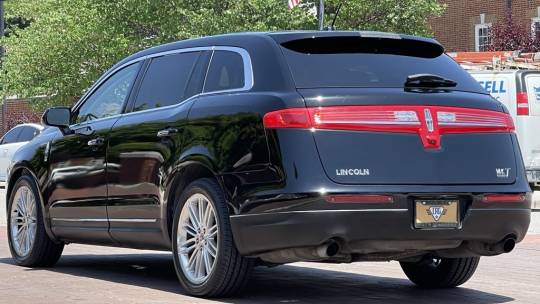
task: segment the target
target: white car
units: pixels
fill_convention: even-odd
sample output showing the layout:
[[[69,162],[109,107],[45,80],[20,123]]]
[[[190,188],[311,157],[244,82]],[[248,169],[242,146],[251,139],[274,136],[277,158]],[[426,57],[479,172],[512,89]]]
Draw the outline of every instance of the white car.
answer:
[[[540,137],[539,133],[540,127],[540,71],[536,70],[503,70],[499,71],[470,71],[471,75],[495,98],[507,107],[515,122],[518,139],[529,182],[532,188],[539,189],[540,185]]]
[[[15,152],[22,146],[33,139],[36,136],[45,128],[41,125],[37,124],[22,124],[15,127],[10,130],[4,135],[0,141],[0,187],[5,187],[5,184],[7,176],[7,169]]]

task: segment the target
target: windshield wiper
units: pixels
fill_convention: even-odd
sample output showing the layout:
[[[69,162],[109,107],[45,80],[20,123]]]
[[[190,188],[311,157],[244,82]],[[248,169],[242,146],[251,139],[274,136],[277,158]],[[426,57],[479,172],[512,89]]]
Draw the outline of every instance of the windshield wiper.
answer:
[[[428,88],[449,87],[454,87],[458,84],[455,81],[441,77],[441,76],[430,74],[414,74],[416,75],[411,75],[407,77],[405,84],[404,84],[406,88]]]

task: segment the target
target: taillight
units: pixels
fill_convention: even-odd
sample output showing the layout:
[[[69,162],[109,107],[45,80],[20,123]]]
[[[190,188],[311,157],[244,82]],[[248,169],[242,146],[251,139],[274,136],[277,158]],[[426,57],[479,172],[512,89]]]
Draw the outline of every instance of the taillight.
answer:
[[[523,202],[527,199],[525,194],[488,194],[483,196],[482,201],[488,203],[518,203]]]
[[[526,92],[518,92],[516,97],[517,103],[517,115],[522,116],[528,116],[529,114],[529,106],[528,97]]]
[[[348,195],[329,195],[325,197],[326,201],[330,203],[393,203],[393,197],[389,195],[380,195],[366,194],[368,195],[360,194],[352,194]]]
[[[269,129],[288,128],[311,128],[311,122],[306,108],[292,108],[271,112],[264,115],[263,122],[264,126]]]
[[[493,132],[511,132],[515,129],[513,121],[510,115],[504,113],[485,110],[461,108],[457,109],[448,109],[437,111],[437,117],[439,129],[441,134],[448,133],[470,133]]]
[[[419,134],[425,149],[440,149],[440,135],[453,133],[513,132],[515,128],[511,116],[505,113],[488,110],[455,107],[433,106],[381,105],[379,106],[338,106],[303,108],[291,108],[267,113],[263,118],[264,126],[269,129],[292,128],[342,130],[377,132],[410,133]]]

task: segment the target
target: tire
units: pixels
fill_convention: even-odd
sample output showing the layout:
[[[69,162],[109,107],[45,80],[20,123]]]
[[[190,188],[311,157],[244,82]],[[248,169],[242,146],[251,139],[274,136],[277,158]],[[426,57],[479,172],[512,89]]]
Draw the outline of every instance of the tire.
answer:
[[[195,181],[186,188],[180,196],[175,209],[172,236],[172,247],[175,269],[180,282],[183,287],[188,294],[201,297],[228,297],[238,294],[246,284],[253,265],[253,261],[240,255],[235,246],[231,229],[227,204],[221,189],[214,179],[204,178]],[[197,234],[199,238],[193,233],[189,234],[188,230],[197,228],[193,223],[191,214],[198,214],[199,218],[207,218],[208,225]],[[202,255],[199,264],[201,268],[197,273],[197,259],[193,257],[197,251]],[[201,216],[199,210],[208,210],[208,215],[214,214],[214,218]],[[191,268],[189,261],[194,261]],[[178,226],[184,227],[179,231]],[[216,255],[212,259],[212,253]],[[188,223],[191,227],[187,228]]]
[[[10,252],[17,265],[29,267],[47,267],[52,266],[59,260],[65,244],[57,243],[50,239],[46,232],[43,220],[43,211],[39,193],[36,185],[33,179],[27,175],[23,175],[16,181],[10,195],[8,203],[8,215],[7,219],[8,227],[8,237]],[[29,240],[23,247],[19,242],[17,237],[22,237],[23,233],[15,235],[15,229],[22,231],[23,225],[27,225],[27,230],[34,231],[34,236],[25,238]],[[27,212],[21,208],[17,209],[18,203],[24,198],[28,207]],[[24,219],[23,212],[27,215],[27,219]],[[32,197],[34,202],[32,205]]]
[[[473,275],[479,263],[480,257],[454,258],[441,258],[435,259],[431,257],[430,258],[426,258],[419,262],[400,262],[402,268],[407,277],[414,283],[420,287],[427,288],[451,288],[456,287],[468,281]]]

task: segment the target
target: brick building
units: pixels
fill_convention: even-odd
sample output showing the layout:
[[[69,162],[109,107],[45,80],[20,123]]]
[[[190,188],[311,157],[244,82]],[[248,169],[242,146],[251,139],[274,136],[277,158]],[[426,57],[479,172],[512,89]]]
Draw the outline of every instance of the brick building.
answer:
[[[15,126],[22,123],[35,123],[39,122],[41,118],[40,114],[33,111],[28,100],[12,98],[7,98],[0,106],[0,137],[2,136],[9,130]]]
[[[540,0],[440,0],[441,3],[445,3],[447,6],[445,13],[440,17],[433,19],[431,23],[436,39],[444,45],[447,51],[483,51],[489,43],[489,27],[495,22],[504,18],[508,12],[512,12],[513,19],[529,28],[533,31],[540,30]]]

